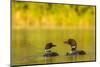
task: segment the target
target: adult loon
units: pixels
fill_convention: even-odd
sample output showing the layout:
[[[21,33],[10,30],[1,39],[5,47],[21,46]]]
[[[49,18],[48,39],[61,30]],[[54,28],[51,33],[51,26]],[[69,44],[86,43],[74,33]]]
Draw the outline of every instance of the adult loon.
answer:
[[[67,55],[85,55],[87,53],[85,51],[81,50],[77,50],[77,42],[73,39],[69,39],[66,41],[64,41],[64,44],[67,44],[71,46],[71,53],[67,53]]]
[[[51,42],[49,43],[47,43],[45,47],[45,54],[42,56],[49,57],[55,57],[59,55],[57,52],[53,52],[52,53],[51,48],[57,46],[52,44],[54,43]]]

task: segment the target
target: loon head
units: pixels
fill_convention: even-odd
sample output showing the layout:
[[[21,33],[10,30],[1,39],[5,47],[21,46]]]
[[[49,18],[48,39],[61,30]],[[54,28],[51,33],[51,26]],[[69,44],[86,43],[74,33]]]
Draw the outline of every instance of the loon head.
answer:
[[[74,39],[69,39],[66,41],[64,41],[64,44],[67,44],[71,46],[76,46],[77,43],[76,42]]]
[[[54,43],[49,42],[51,43],[47,43],[45,47],[46,50],[51,49],[51,48],[57,46],[52,44]]]

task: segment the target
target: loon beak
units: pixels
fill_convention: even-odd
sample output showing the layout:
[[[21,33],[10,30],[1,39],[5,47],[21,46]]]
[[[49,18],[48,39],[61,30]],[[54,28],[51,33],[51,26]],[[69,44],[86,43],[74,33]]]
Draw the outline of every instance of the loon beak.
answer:
[[[54,47],[57,45],[52,45]]]
[[[64,44],[68,44],[68,41],[64,41]]]

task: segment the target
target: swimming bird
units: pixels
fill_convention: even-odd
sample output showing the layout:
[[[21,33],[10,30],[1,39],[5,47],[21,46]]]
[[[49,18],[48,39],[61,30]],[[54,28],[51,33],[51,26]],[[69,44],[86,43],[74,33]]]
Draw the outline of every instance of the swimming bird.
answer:
[[[58,56],[58,53],[54,52],[53,52],[50,50],[51,48],[57,46],[55,45],[51,42],[49,43],[47,43],[45,47],[45,54],[42,56],[49,57],[53,57]]]
[[[69,39],[66,41],[64,41],[64,44],[67,44],[71,46],[71,51],[73,52],[70,53],[65,54],[67,55],[85,55],[87,53],[85,51],[81,50],[77,50],[77,42],[73,39]]]

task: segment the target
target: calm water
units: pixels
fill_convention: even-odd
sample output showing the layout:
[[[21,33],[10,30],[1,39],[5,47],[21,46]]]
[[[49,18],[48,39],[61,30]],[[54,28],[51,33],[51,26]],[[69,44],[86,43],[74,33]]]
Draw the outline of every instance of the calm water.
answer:
[[[86,61],[95,60],[95,30],[81,29],[83,30],[77,29],[51,29],[53,30],[47,29],[41,29],[25,30],[14,30],[16,29],[12,30],[12,63],[13,65],[28,64],[41,64],[52,63],[69,62]],[[87,55],[74,57],[70,56],[65,56],[67,52],[70,52],[71,47],[63,43],[66,40],[70,38],[72,38],[76,40],[78,44],[78,50],[83,50],[87,53],[85,54]],[[57,57],[49,58],[43,57],[44,51],[44,50],[46,43],[48,43],[51,42],[57,46],[53,48],[52,47],[52,52],[56,52],[60,55]]]

